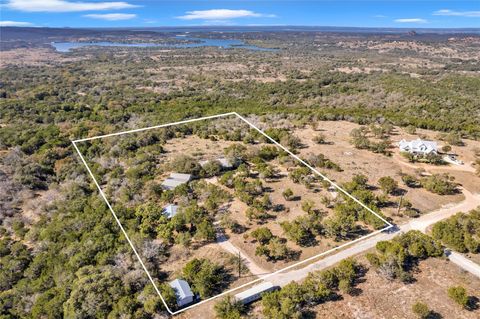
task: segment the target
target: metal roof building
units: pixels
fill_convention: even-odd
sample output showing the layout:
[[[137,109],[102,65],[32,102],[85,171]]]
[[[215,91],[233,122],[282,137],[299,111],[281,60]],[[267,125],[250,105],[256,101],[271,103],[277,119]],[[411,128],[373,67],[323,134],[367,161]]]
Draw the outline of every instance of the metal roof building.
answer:
[[[185,280],[179,279],[175,279],[168,284],[174,289],[176,294],[177,304],[180,308],[188,304],[193,302],[194,296],[193,292],[191,290],[189,285]]]
[[[163,208],[163,212],[166,217],[171,218],[177,214],[178,208],[179,207],[178,205],[170,204]]]
[[[191,175],[189,174],[175,173],[171,173],[169,177],[165,180],[161,184],[164,189],[171,190],[175,189],[176,187],[186,183],[191,180]]]
[[[270,282],[264,282],[262,283],[257,285],[240,293],[236,294],[234,298],[238,301],[244,304],[247,304],[259,299],[260,299],[263,293],[266,293],[277,289],[278,287],[274,285]]]

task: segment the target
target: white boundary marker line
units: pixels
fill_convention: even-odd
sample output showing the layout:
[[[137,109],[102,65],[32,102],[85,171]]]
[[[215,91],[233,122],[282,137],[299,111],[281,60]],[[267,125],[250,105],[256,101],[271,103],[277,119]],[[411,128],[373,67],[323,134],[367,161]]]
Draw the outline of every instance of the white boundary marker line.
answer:
[[[72,143],[98,190],[101,196],[106,203],[114,218],[128,242],[141,265],[166,309],[172,316],[202,304],[268,278],[274,275],[296,267],[305,263],[323,256],[378,234],[395,226],[387,221],[377,213],[347,192],[306,162],[266,134],[261,130],[236,112],[230,112],[221,114],[176,122],[120,132],[108,134],[87,138],[74,140]],[[168,306],[160,292],[155,282],[150,274],[120,221],[99,184],[83,156],[78,148],[76,143],[125,134],[144,131],[152,129],[165,127],[216,118],[224,117],[234,115],[246,123],[276,145],[321,177],[326,180],[332,185],[354,201],[388,225],[381,229],[375,231],[369,234],[326,251],[266,275],[260,277],[250,282],[246,283],[194,304],[176,311],[172,311]]]

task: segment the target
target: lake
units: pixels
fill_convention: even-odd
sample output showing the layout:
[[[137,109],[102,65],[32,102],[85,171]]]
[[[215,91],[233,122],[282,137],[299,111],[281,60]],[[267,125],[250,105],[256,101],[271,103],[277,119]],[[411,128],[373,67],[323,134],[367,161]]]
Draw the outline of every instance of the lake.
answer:
[[[159,47],[168,48],[186,48],[209,47],[215,47],[223,49],[230,49],[237,48],[255,51],[277,51],[277,49],[259,47],[254,45],[249,45],[242,41],[237,39],[217,39],[197,38],[181,36],[177,36],[173,39],[180,39],[188,41],[196,41],[191,43],[177,43],[173,44],[151,43],[132,43],[110,42],[52,42],[51,45],[55,48],[57,52],[69,52],[73,49],[89,46],[114,47],[133,47],[148,48],[150,47],[155,48]]]

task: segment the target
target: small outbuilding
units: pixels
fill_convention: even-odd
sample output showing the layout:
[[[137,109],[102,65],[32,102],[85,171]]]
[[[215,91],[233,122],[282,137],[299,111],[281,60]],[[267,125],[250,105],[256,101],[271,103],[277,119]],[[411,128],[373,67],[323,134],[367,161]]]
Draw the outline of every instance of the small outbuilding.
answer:
[[[179,186],[188,182],[191,180],[191,175],[189,174],[175,173],[171,173],[169,177],[162,182],[162,187],[167,190],[172,190]]]
[[[174,217],[177,213],[179,205],[170,204],[163,208],[163,213],[166,217],[170,219],[170,218]]]
[[[263,282],[263,283],[256,285],[251,288],[244,291],[235,295],[235,300],[242,303],[243,304],[247,304],[257,300],[261,298],[262,294],[276,290],[278,287],[274,285],[270,282]]]
[[[175,279],[168,284],[175,290],[177,304],[180,308],[181,307],[185,306],[193,302],[194,298],[194,295],[189,285],[185,280],[179,279]]]

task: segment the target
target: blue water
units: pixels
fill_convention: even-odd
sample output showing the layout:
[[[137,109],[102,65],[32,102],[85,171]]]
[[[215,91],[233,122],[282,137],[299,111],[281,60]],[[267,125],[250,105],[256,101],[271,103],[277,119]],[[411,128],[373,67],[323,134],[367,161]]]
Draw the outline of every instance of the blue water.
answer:
[[[217,39],[197,38],[178,36],[174,38],[189,41],[196,41],[191,43],[160,44],[158,43],[131,43],[109,42],[52,42],[51,45],[59,52],[69,52],[73,49],[89,46],[114,47],[136,47],[147,48],[149,47],[180,48],[215,47],[225,49],[238,48],[255,51],[275,51],[278,49],[264,48],[253,45],[249,45],[240,40],[234,39]]]

